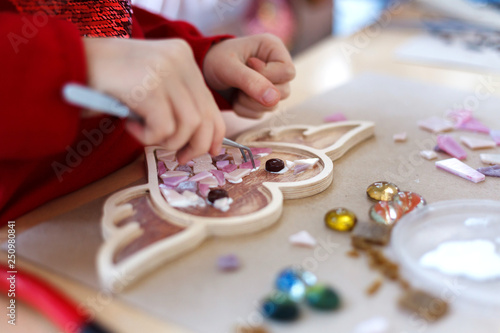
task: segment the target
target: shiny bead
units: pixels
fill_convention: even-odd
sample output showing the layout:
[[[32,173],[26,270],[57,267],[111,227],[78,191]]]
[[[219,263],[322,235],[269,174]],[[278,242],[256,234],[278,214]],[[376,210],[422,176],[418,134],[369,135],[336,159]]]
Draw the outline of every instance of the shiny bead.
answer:
[[[379,201],[378,203],[372,206],[369,213],[372,220],[378,223],[389,225],[393,225],[397,221],[405,214],[403,208],[393,201]]]
[[[412,211],[413,209],[422,207],[427,204],[426,203],[425,199],[417,193],[405,191],[400,191],[394,196],[393,201],[399,205],[403,210],[405,214]]]
[[[305,295],[307,287],[314,285],[317,281],[316,276],[312,273],[299,268],[287,268],[281,271],[276,279],[275,284],[276,288],[280,291],[285,292],[292,300],[298,301],[302,299]]]
[[[314,308],[322,310],[332,310],[337,309],[340,305],[340,298],[336,292],[331,288],[325,285],[318,284],[308,288],[306,294],[306,300],[309,305]]]
[[[269,318],[282,321],[293,321],[299,317],[299,309],[297,303],[292,300],[286,293],[280,291],[276,291],[271,294],[264,299],[261,305],[261,310],[264,315]]]
[[[357,218],[355,214],[351,211],[344,208],[336,208],[326,213],[324,220],[327,227],[334,230],[339,231],[349,231],[353,229],[357,222]]]
[[[366,191],[369,198],[376,201],[392,201],[393,197],[399,190],[398,186],[392,183],[384,181],[379,181],[381,182],[376,182],[372,184],[368,187]]]

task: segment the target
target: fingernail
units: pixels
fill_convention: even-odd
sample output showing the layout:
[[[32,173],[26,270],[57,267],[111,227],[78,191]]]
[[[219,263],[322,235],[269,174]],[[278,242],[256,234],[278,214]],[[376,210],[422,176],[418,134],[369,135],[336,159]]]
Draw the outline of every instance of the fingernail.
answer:
[[[273,104],[277,101],[279,100],[280,96],[278,92],[274,89],[273,88],[269,88],[264,94],[262,98],[263,98],[263,101],[267,104]]]

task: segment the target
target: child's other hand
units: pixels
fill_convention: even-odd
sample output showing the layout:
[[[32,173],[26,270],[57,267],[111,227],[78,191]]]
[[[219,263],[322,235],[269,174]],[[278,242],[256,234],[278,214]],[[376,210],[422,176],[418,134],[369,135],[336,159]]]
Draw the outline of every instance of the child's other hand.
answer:
[[[264,34],[226,40],[213,46],[207,54],[203,66],[204,75],[208,85],[214,90],[223,91],[232,88],[238,89],[233,105],[233,109],[238,115],[250,118],[259,118],[267,111],[272,111],[280,100],[289,96],[290,92],[289,82],[295,77],[295,69],[290,55],[285,46],[278,37],[268,34]]]
[[[119,99],[145,119],[144,126],[132,121],[127,122],[127,130],[145,145],[158,144],[171,151],[177,150],[179,162],[184,163],[197,156],[207,152],[218,155],[225,132],[225,126],[219,110],[210,92],[196,63],[190,46],[183,40],[175,39],[156,41],[148,41],[106,38],[84,38],[87,60],[89,86]]]

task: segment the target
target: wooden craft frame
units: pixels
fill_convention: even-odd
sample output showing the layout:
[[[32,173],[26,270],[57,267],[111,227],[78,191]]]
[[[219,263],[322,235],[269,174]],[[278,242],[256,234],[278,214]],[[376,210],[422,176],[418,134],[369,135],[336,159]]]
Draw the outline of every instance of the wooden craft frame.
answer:
[[[100,280],[105,289],[115,292],[121,291],[132,282],[166,262],[175,258],[197,247],[209,236],[228,236],[246,234],[259,231],[275,223],[281,215],[284,199],[296,199],[313,195],[325,190],[333,181],[333,161],[339,158],[352,147],[374,134],[374,123],[365,121],[345,121],[318,126],[296,125],[273,129],[256,130],[241,135],[236,141],[252,147],[266,147],[311,157],[318,157],[322,170],[311,178],[295,182],[264,182],[261,187],[272,198],[268,205],[250,214],[226,217],[195,216],[170,206],[160,193],[158,181],[155,151],[162,147],[149,147],[145,148],[148,171],[148,183],[119,191],[108,198],[104,205],[101,224],[104,241],[99,250],[97,257],[97,268]],[[148,197],[154,208],[154,213],[168,223],[184,228],[181,232],[150,244],[122,260],[115,263],[115,254],[122,248],[145,232],[137,221],[121,226],[116,225],[122,220],[133,215],[135,211],[129,201],[144,196]],[[316,136],[322,140],[337,131],[345,132],[331,144],[320,149],[297,143],[280,141],[288,136],[302,136],[305,141]]]

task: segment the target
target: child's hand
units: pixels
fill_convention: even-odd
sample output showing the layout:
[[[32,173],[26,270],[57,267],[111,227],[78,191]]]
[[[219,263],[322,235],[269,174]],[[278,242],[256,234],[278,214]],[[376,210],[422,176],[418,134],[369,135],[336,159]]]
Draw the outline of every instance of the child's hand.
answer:
[[[203,70],[206,82],[213,89],[220,91],[235,88],[239,90],[234,100],[233,109],[238,115],[251,118],[260,118],[264,112],[273,110],[279,101],[289,96],[290,92],[289,82],[295,77],[295,69],[290,55],[285,46],[278,37],[268,34],[264,34],[241,38],[225,40],[213,46],[207,54],[204,61]]]
[[[176,39],[157,41],[148,41],[106,38],[84,38],[88,68],[88,82],[89,86],[120,99],[145,120],[144,126],[132,121],[127,123],[127,130],[145,145],[159,144],[171,151],[178,150],[177,156],[180,163],[184,163],[195,157],[208,151],[212,154],[218,154],[225,132],[225,126],[219,110],[194,59],[191,48],[186,42]]]

